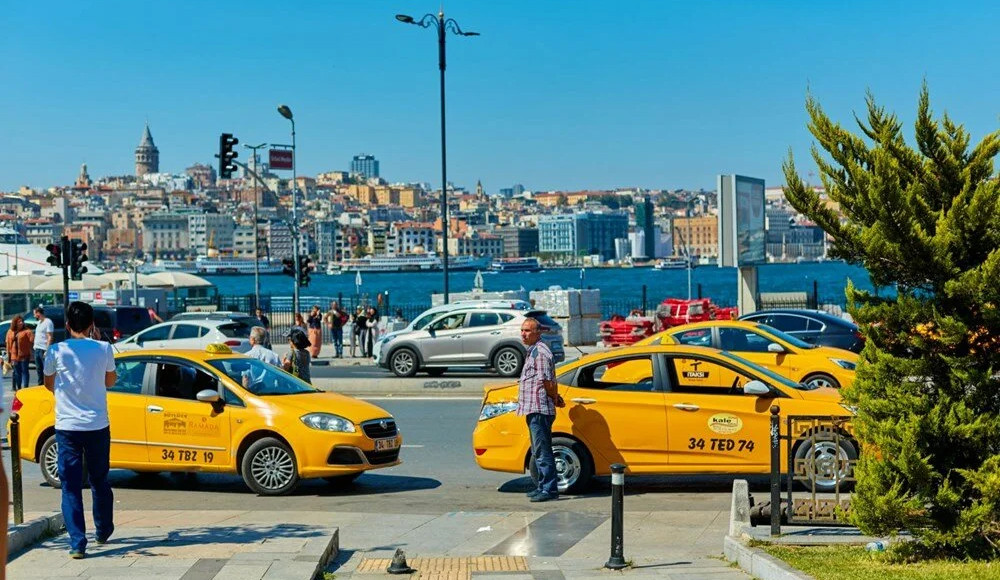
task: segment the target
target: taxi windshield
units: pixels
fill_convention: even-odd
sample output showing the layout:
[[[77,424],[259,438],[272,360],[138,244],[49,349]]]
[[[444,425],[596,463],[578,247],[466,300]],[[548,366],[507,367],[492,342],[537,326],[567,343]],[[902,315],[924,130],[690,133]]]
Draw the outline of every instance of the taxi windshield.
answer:
[[[816,345],[805,342],[798,338],[768,325],[764,324],[759,324],[759,328],[776,337],[790,344],[794,347],[801,349],[813,349],[818,347]]]
[[[737,362],[748,367],[757,373],[771,380],[773,384],[777,384],[791,389],[800,390],[812,390],[818,387],[801,383],[796,383],[762,366],[741,357],[729,351],[719,351],[719,355],[723,357]]]
[[[321,392],[310,385],[274,366],[256,359],[239,357],[208,361],[208,364],[242,386],[252,394],[260,396],[293,394]]]

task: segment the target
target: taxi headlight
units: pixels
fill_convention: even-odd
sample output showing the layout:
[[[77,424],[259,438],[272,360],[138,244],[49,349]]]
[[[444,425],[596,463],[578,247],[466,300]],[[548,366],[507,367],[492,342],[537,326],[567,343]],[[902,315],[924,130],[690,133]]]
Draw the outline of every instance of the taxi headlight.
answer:
[[[856,363],[842,359],[834,358],[830,358],[831,361],[846,370],[855,371],[856,369]]]
[[[335,432],[352,433],[356,431],[354,424],[346,418],[336,415],[328,413],[311,413],[301,417],[301,421],[306,425],[311,428],[319,430]]]
[[[518,402],[498,402],[496,403],[487,403],[483,405],[479,419],[479,421],[483,421],[508,413],[515,411],[518,407]]]

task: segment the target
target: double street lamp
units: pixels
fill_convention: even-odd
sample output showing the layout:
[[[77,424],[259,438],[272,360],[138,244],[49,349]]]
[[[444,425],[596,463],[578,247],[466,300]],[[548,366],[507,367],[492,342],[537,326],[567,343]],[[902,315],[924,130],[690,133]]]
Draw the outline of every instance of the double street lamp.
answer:
[[[436,16],[432,14],[426,14],[418,21],[411,16],[403,14],[398,14],[394,17],[402,23],[415,25],[425,28],[435,27],[438,36],[440,83],[442,187],[441,198],[441,214],[443,239],[442,250],[442,262],[444,278],[444,303],[449,303],[448,236],[449,225],[448,218],[446,152],[445,80],[446,60],[446,36],[447,32],[462,36],[478,36],[480,33],[463,31],[454,19],[446,19],[442,10]]]
[[[258,218],[258,187],[257,180],[255,177],[253,185],[253,226],[254,230],[253,235],[255,247],[253,255],[254,265],[255,308],[260,308],[259,253]],[[257,173],[258,161],[258,150],[267,146],[266,142],[256,146],[250,145],[243,145],[247,148],[253,151],[253,164],[254,172]]]
[[[280,114],[291,122],[292,152],[292,172],[293,176],[292,187],[292,221],[290,229],[292,235],[293,251],[294,276],[293,299],[293,313],[299,313],[299,294],[300,278],[299,255],[299,238],[297,216],[297,188],[296,167],[295,124],[291,109],[286,105],[279,105],[277,109]]]

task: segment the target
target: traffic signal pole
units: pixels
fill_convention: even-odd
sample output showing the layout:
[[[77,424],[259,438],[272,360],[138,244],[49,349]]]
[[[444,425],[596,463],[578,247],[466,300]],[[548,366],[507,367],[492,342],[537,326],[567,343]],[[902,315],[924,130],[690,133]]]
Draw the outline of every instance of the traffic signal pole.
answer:
[[[62,260],[61,266],[62,272],[64,296],[63,304],[64,308],[64,318],[68,311],[69,299],[69,271],[71,259],[71,246],[68,236],[62,236],[61,240]]]

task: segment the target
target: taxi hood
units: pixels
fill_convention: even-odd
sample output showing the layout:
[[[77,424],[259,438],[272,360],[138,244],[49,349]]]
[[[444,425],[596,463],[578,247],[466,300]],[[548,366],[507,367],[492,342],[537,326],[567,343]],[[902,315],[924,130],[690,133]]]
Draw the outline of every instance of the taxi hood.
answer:
[[[508,399],[517,397],[518,391],[518,383],[512,383],[498,384],[497,383],[484,385],[484,400],[488,400],[496,398],[504,398]]]
[[[820,402],[839,403],[842,401],[842,396],[840,390],[835,388],[820,388],[806,391],[799,391],[802,399],[816,401]]]
[[[302,413],[323,412],[335,414],[357,423],[379,418],[384,418],[393,416],[389,412],[371,403],[340,394],[329,392],[313,392],[284,395],[264,395],[257,398],[277,407]]]
[[[839,359],[854,363],[856,364],[860,358],[859,354],[842,349],[825,346],[819,346],[806,352],[810,354],[823,356],[828,358]]]

